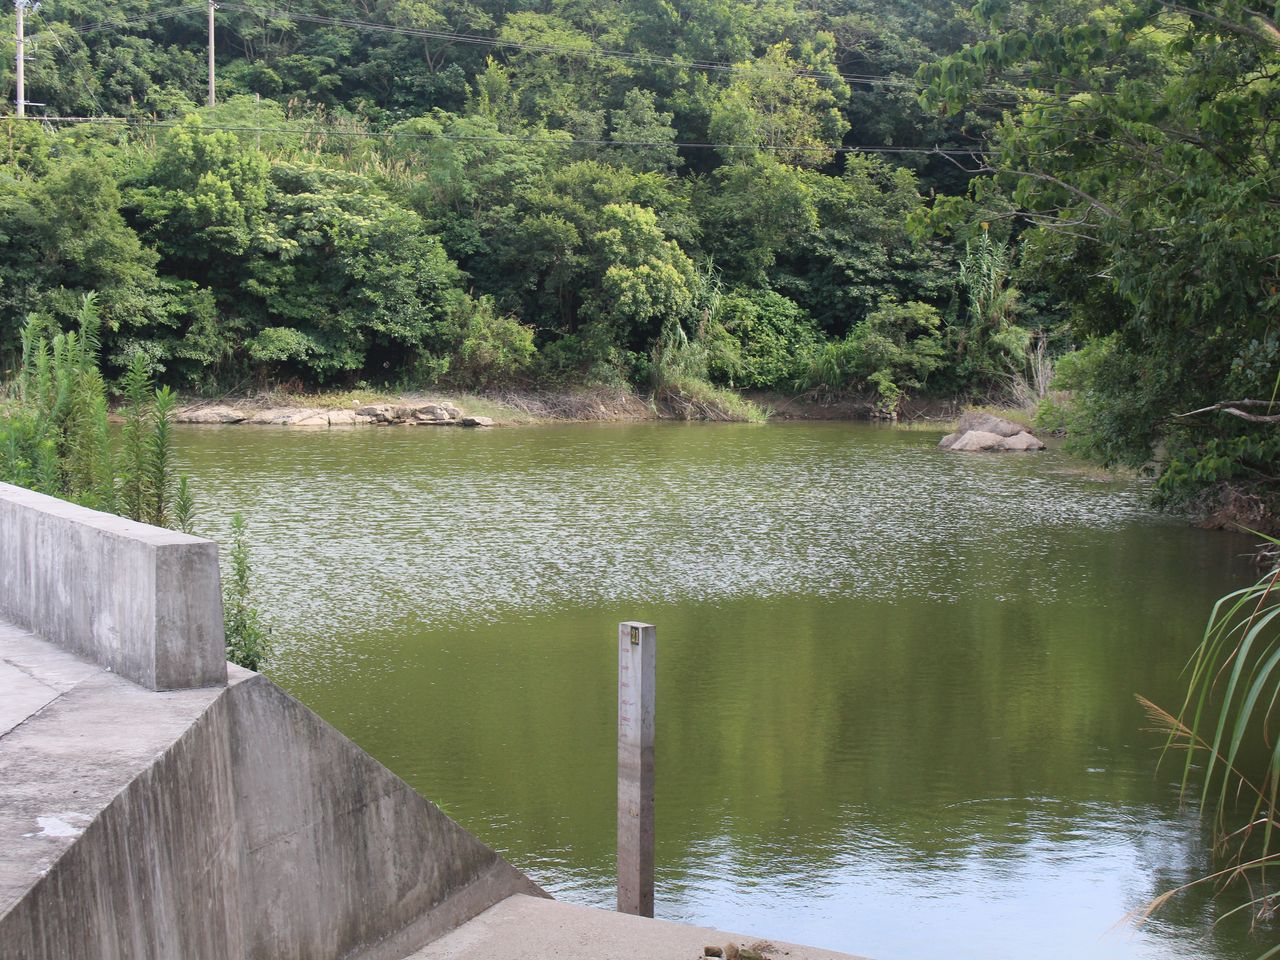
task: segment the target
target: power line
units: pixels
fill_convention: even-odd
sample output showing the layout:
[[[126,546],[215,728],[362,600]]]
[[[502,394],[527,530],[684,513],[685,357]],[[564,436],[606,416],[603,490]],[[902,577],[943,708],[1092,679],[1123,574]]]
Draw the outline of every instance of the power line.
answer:
[[[110,29],[128,27],[147,22],[173,17],[188,12],[205,9],[205,4],[190,4],[168,10],[136,15],[127,17],[108,19],[72,28],[76,34],[85,34],[104,29]]]
[[[734,73],[750,72],[749,66],[721,61],[683,59],[629,51],[594,47],[583,48],[509,40],[423,28],[398,26],[354,19],[308,14],[299,12],[262,9],[230,3],[219,3],[219,8],[263,17],[277,17],[311,23],[428,39],[435,39],[463,43],[585,58],[598,57],[612,58],[633,63],[688,69]],[[918,81],[901,77],[797,69],[788,71],[790,75],[819,80],[830,80],[837,77],[849,83],[919,88]],[[985,87],[988,92],[1025,95],[1026,89]]]
[[[562,45],[530,43],[454,32],[392,25],[354,19],[310,14],[295,11],[262,9],[231,3],[217,3],[218,8],[263,17],[279,17],[303,22],[405,36],[584,58],[600,57],[617,59],[630,63],[736,74],[751,71],[751,66],[720,61],[684,59],[615,49],[566,47]],[[851,84],[866,84],[919,90],[920,84],[915,80],[906,77],[797,69],[788,71],[790,75],[818,80],[840,79]],[[206,4],[189,4],[167,10],[96,22],[71,29],[81,35],[105,29],[125,28],[206,9]],[[1022,97],[1036,91],[1016,88],[984,87],[981,91]]]
[[[263,133],[290,136],[343,137],[373,139],[404,139],[430,141],[486,142],[559,146],[580,145],[618,147],[662,147],[687,149],[758,150],[775,152],[912,154],[961,157],[990,155],[992,151],[981,149],[930,147],[899,147],[884,145],[840,145],[830,146],[737,144],[689,141],[653,141],[571,138],[494,136],[398,131],[340,130],[328,128],[295,128],[202,123],[199,129],[241,133]],[[93,124],[153,129],[176,129],[183,125],[182,121],[144,120],[116,117],[77,117],[29,116],[22,119],[55,124]]]

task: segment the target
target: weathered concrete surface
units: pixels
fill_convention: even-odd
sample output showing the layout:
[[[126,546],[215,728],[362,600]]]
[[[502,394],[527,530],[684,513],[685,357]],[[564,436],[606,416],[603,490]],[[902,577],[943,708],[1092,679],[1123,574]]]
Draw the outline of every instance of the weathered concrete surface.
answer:
[[[227,687],[152,693],[0,620],[0,852],[0,956],[8,960],[339,960],[396,960],[515,892],[544,895],[535,885],[349,741],[261,676],[231,666]]]
[[[533,958],[556,958],[562,960],[694,960],[702,956],[704,946],[727,947],[730,943],[751,949],[774,960],[859,960],[851,955],[720,931],[714,929],[650,919],[516,894],[492,907],[473,920],[412,954],[405,960],[529,960]]]
[[[153,690],[183,689],[226,683],[225,653],[216,543],[101,513],[0,482],[0,615],[87,659]]]
[[[59,949],[36,951],[29,935],[17,933],[24,917],[34,922],[39,937],[52,947],[62,925],[52,901],[87,853],[90,861],[101,859],[102,838],[78,849],[77,838],[90,829],[109,832],[120,826],[102,819],[103,812],[204,714],[225,689],[208,687],[169,693],[154,693],[16,628],[0,622],[0,702],[9,703],[12,690],[43,691],[44,704],[36,696],[23,697],[27,708],[10,714],[0,732],[0,957],[59,956]],[[111,890],[84,888],[59,907],[86,919],[110,900]],[[147,841],[139,835],[139,843],[120,865],[125,872],[138,864]],[[44,892],[23,906],[23,899],[37,886]],[[103,937],[102,928],[84,934]],[[115,837],[112,843],[127,843],[129,838]],[[97,878],[92,868],[83,879]]]

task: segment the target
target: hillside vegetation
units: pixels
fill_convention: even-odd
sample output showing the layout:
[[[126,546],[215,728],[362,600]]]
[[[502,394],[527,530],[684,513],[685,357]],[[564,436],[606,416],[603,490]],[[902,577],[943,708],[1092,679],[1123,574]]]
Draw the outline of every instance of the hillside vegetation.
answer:
[[[24,323],[71,329],[86,293],[96,292],[107,377],[136,366],[181,390],[215,391],[282,383],[313,387],[637,385],[703,410],[724,388],[863,393],[890,414],[906,393],[1039,404],[1042,425],[1065,428],[1076,448],[1105,462],[1152,469],[1164,501],[1264,521],[1275,512],[1277,438],[1269,420],[1277,372],[1276,27],[1268,10],[1235,2],[1027,3],[871,0],[390,0],[221,4],[216,14],[218,105],[205,107],[206,6],[49,0],[28,17],[27,97],[43,120],[0,119],[0,370],[19,368]],[[0,93],[14,101],[13,40],[0,41]]]

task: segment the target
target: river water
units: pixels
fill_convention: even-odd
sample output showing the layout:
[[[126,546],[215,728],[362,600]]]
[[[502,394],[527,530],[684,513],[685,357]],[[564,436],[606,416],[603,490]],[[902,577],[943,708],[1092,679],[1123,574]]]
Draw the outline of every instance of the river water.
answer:
[[[1158,766],[1159,745],[1133,695],[1177,708],[1181,670],[1216,596],[1253,579],[1243,538],[1194,530],[1150,512],[1140,484],[1097,477],[1062,454],[983,456],[937,452],[938,433],[848,424],[686,425],[641,423],[464,431],[434,428],[179,428],[180,458],[198,490],[203,532],[224,540],[231,511],[246,515],[262,604],[279,646],[268,674],[561,899],[607,907],[613,903],[616,622],[641,619],[658,625],[657,915],[890,959],[1252,958],[1275,936],[1251,936],[1243,920],[1211,925],[1220,907],[1202,894],[1183,896],[1142,929],[1121,923],[1127,912],[1209,868],[1201,828],[1177,802],[1177,763]]]

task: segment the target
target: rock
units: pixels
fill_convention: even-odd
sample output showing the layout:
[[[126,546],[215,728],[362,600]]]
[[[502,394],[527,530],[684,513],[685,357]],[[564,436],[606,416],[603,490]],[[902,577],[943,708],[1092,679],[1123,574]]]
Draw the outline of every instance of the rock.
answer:
[[[184,408],[177,411],[174,418],[176,423],[238,423],[246,419],[246,414],[242,412],[226,406],[210,406],[208,407],[198,407]]]
[[[958,421],[956,430],[939,441],[939,449],[973,451],[977,450],[1024,451],[1045,449],[1045,445],[1018,424],[986,413],[976,412],[966,412]],[[1007,445],[1001,445],[999,441],[1025,437]],[[968,439],[971,434],[980,434],[979,438]],[[990,437],[996,437],[996,442],[990,441]]]
[[[703,957],[719,958],[723,958],[723,949],[718,946],[704,946]]]
[[[370,418],[371,422],[390,423],[396,418],[396,408],[389,404],[370,404],[359,407],[355,412],[359,416]]]
[[[947,449],[958,452],[977,452],[993,450],[998,448],[1005,438],[997,434],[985,431],[971,430],[966,432],[952,443]]]
[[[322,412],[303,418],[289,421],[287,425],[303,427],[327,427],[330,425],[329,416]]]
[[[464,415],[462,410],[451,404],[446,403],[442,405],[445,412],[450,419],[461,419]]]
[[[1016,452],[1029,451],[1038,451],[1046,448],[1046,444],[1028,432],[1024,431],[1012,437],[1006,437],[999,446],[999,450]]]
[[[463,427],[491,427],[495,424],[491,418],[482,416],[470,416],[462,418],[460,422]]]
[[[340,426],[353,425],[359,422],[369,422],[369,419],[360,417],[353,411],[349,410],[330,410],[328,413],[328,422],[330,426]]]
[[[459,425],[460,421],[446,418],[444,419],[421,419],[414,421],[420,426],[454,426]]]
[[[729,943],[725,949],[724,955],[727,960],[739,960],[739,953],[740,953],[738,945],[734,943]]]
[[[957,452],[1018,452],[1045,450],[1045,444],[1028,432],[1023,431],[1011,437],[1006,437],[987,431],[971,430],[966,432],[957,439],[953,439],[949,446],[942,448]]]
[[[273,425],[293,425],[301,421],[323,414],[323,411],[315,409],[285,407],[287,408],[270,408],[259,411],[250,416],[245,422],[258,425],[268,424]]]
[[[1025,432],[1025,428],[1011,421],[982,412],[966,412],[959,420],[955,431],[942,439],[939,444],[940,449],[951,449],[954,444],[967,433],[975,431],[992,434],[1006,438]]]
[[[957,423],[957,432],[962,434],[974,430],[996,434],[1003,437],[1012,437],[1026,431],[1024,427],[1012,421],[981,412],[965,412]]]

